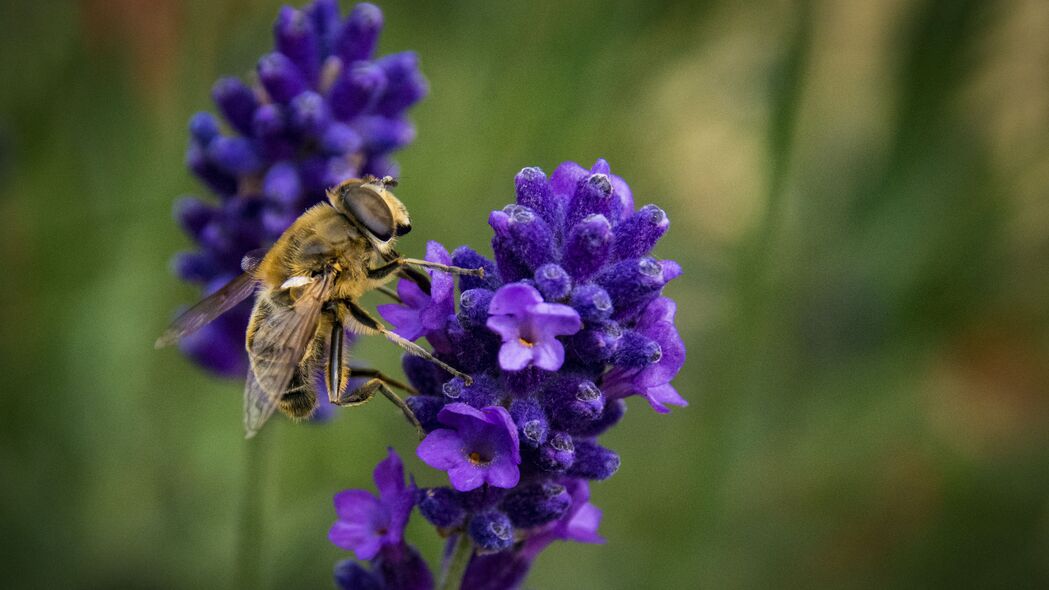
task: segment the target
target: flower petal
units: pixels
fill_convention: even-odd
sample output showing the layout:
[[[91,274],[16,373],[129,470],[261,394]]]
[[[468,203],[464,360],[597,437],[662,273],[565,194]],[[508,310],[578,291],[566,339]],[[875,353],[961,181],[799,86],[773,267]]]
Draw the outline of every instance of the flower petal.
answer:
[[[532,361],[534,354],[534,347],[527,347],[520,342],[515,340],[511,340],[503,343],[499,352],[499,364],[502,369],[508,371],[518,371],[524,369]]]
[[[666,322],[673,323],[676,312],[676,303],[672,300],[666,297],[659,297],[648,304],[643,311],[637,323],[637,330],[643,332],[648,328],[660,322]]]
[[[569,335],[574,334],[582,328],[582,322],[578,313],[575,309],[563,304],[540,303],[530,307],[529,312],[532,317],[532,324],[543,338],[559,335]]]
[[[329,540],[337,546],[345,550],[353,551],[359,560],[368,560],[374,558],[378,553],[381,546],[381,539],[372,528],[355,523],[348,523],[344,521],[336,521],[329,532]]]
[[[508,410],[500,406],[492,406],[484,409],[483,411],[486,421],[502,431],[506,435],[509,453],[510,458],[515,465],[521,462],[519,443],[518,430]]]
[[[598,507],[586,501],[571,517],[564,527],[564,536],[565,540],[587,543],[604,543],[604,538],[597,534],[602,513]]]
[[[378,499],[367,491],[354,489],[341,492],[334,496],[334,505],[338,517],[343,520],[355,522],[372,522],[375,515],[381,513],[382,508]]]
[[[668,404],[683,407],[688,406],[688,402],[678,394],[675,388],[668,383],[663,385],[642,391],[641,395],[649,402],[653,409],[660,413],[669,413]]]
[[[516,340],[520,335],[520,322],[516,317],[508,315],[498,315],[496,316],[489,316],[486,322],[487,327],[494,332],[500,335],[503,341],[507,341]]]
[[[489,305],[489,314],[494,315],[519,315],[524,313],[528,307],[543,301],[541,294],[533,287],[524,283],[511,283],[500,288],[493,297]]]
[[[486,470],[475,466],[467,462],[463,462],[458,465],[448,470],[448,476],[453,488],[461,492],[469,491],[480,487],[485,481],[485,474]]]
[[[424,328],[422,324],[419,311],[410,307],[398,304],[384,304],[376,307],[380,315],[395,327],[394,332],[407,339],[413,341],[422,336],[424,332]]]
[[[515,462],[512,457],[505,455],[499,455],[489,464],[485,471],[484,476],[485,481],[494,487],[505,488],[513,488],[519,483],[520,477],[520,471],[518,465],[519,459]]]
[[[486,421],[486,416],[482,411],[467,404],[460,402],[445,405],[438,415],[439,422],[459,430],[471,428],[475,428],[479,425],[483,425]]]
[[[532,349],[535,366],[548,371],[557,371],[563,365],[565,353],[563,345],[555,339],[541,341],[535,344]]]
[[[426,294],[416,283],[410,280],[400,280],[397,285],[397,294],[408,307],[418,309],[428,304],[431,300],[431,296]]]
[[[373,476],[381,502],[388,505],[398,497],[404,494],[407,489],[405,485],[403,463],[397,454],[392,448],[388,448],[388,456],[376,466]]]
[[[447,429],[437,429],[427,435],[417,448],[417,456],[430,467],[441,470],[451,469],[463,461],[463,440],[456,431]]]

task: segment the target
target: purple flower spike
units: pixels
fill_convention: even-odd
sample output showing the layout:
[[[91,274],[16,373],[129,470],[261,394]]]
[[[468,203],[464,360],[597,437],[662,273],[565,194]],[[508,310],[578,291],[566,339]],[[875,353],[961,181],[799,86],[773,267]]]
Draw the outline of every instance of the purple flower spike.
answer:
[[[514,283],[500,288],[492,299],[489,309],[488,327],[501,336],[503,343],[499,353],[499,364],[504,371],[519,371],[532,364],[547,371],[557,371],[564,363],[564,348],[556,336],[576,334],[583,326],[578,313],[568,305],[544,303],[541,295],[535,288],[523,283]]]
[[[365,490],[346,490],[333,497],[338,518],[329,532],[331,542],[342,549],[354,551],[358,559],[365,560],[374,558],[382,548],[388,546],[397,547],[401,545],[403,532],[414,504],[414,486],[405,485],[402,461],[391,448],[388,458],[378,464],[374,472],[374,480],[379,493],[378,498]]]
[[[452,485],[457,491],[467,491],[475,489],[486,483],[497,488],[511,488],[517,485],[520,477],[518,466],[521,460],[517,430],[507,410],[498,406],[479,410],[463,403],[452,403],[443,408],[438,416],[439,421],[451,429],[439,429],[432,432],[420,443],[416,453],[426,464],[436,469],[447,471]]]
[[[567,161],[548,177],[539,168],[525,168],[513,179],[517,203],[492,212],[487,220],[493,231],[491,260],[464,245],[450,257],[455,266],[485,269],[485,277],[460,277],[458,298],[450,276],[432,272],[432,296],[403,278],[398,287],[405,303],[380,308],[405,337],[427,336],[437,356],[466,374],[453,377],[416,356],[405,359],[405,373],[420,393],[406,400],[428,433],[416,453],[429,466],[447,472],[450,485],[417,492],[416,502],[424,518],[450,539],[444,556],[447,565],[457,536],[468,535],[474,549],[460,587],[466,590],[512,590],[522,587],[536,557],[556,540],[603,543],[597,532],[602,512],[589,502],[588,481],[610,479],[620,467],[621,456],[598,439],[624,417],[627,395],[643,396],[659,413],[686,403],[670,384],[685,360],[685,347],[674,325],[675,304],[662,294],[667,283],[683,272],[677,262],[655,258],[650,250],[670,226],[666,212],[651,204],[635,212],[631,189],[601,158],[589,170]],[[423,587],[403,580],[430,581],[402,542],[400,549],[384,544],[368,570],[351,570],[367,584],[378,576],[384,590]],[[179,219],[194,234],[219,243],[226,236],[209,232],[215,212],[188,201]],[[400,56],[377,63],[388,79],[386,95],[412,96],[410,79],[397,70],[414,61]],[[426,259],[448,263],[447,251],[431,243]],[[205,143],[213,132],[208,121],[200,120],[195,133]],[[206,268],[207,259],[186,266]]]

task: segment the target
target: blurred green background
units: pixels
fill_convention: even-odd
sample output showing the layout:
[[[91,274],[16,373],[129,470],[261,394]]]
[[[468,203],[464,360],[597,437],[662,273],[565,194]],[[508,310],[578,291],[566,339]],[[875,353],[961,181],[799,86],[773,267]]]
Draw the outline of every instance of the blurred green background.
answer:
[[[477,0],[436,5],[388,1],[381,51],[418,50],[432,94],[414,112],[419,140],[399,156],[403,177],[398,193],[410,207],[415,228],[402,250],[421,255],[427,238],[488,249],[487,212],[512,200],[512,177],[521,167],[604,157],[632,186],[639,204],[655,201],[669,212],[673,225],[656,254],[679,260],[687,273],[669,287],[690,358],[675,384],[692,405],[661,417],[634,399],[626,421],[604,439],[624,460],[618,475],[593,487],[593,499],[604,511],[605,546],[558,544],[541,557],[528,585],[535,588],[1047,587],[1049,575],[1049,5],[1039,0],[833,0],[750,2],[488,2]],[[244,473],[239,384],[210,378],[173,351],[151,347],[175,307],[197,296],[169,272],[170,255],[189,244],[170,217],[177,196],[203,190],[183,168],[187,118],[210,105],[209,88],[219,75],[247,73],[268,47],[278,1],[85,0],[69,2],[14,0],[0,6],[0,73],[0,234],[3,403],[0,412],[0,557],[6,588],[224,588],[231,584]],[[327,426],[272,424],[262,495],[265,587],[329,587],[332,564],[345,555],[326,541],[333,492],[371,485],[371,469],[392,443],[424,485],[441,479],[413,458],[413,434],[389,403],[348,410]],[[382,341],[365,340],[355,354],[379,367],[398,367],[399,352]],[[408,533],[433,562],[441,543],[417,516]]]

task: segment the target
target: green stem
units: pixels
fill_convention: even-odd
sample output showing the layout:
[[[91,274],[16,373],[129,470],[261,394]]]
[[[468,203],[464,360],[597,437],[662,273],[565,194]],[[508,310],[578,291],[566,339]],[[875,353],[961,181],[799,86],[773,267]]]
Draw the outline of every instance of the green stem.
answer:
[[[259,590],[261,579],[263,520],[263,509],[262,490],[265,453],[265,442],[269,437],[267,433],[261,431],[256,437],[245,441],[244,460],[244,476],[241,505],[236,562],[236,587],[245,590]]]
[[[473,547],[469,535],[465,531],[460,534],[452,553],[441,576],[438,590],[456,590],[460,588],[462,580],[471,557],[473,553]]]

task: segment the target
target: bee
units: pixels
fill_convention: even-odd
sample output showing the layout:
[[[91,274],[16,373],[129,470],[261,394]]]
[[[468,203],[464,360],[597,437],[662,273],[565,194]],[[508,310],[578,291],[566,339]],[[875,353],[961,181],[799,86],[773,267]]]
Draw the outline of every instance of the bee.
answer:
[[[327,200],[306,210],[279,238],[268,251],[249,253],[242,262],[243,273],[178,317],[155,343],[158,348],[171,344],[207,324],[254,293],[255,301],[246,335],[246,347],[250,361],[244,393],[244,425],[247,439],[255,435],[277,409],[294,419],[304,419],[312,414],[319,403],[314,378],[322,368],[329,402],[341,406],[361,405],[380,392],[399,407],[422,435],[422,429],[412,410],[391,388],[414,394],[414,389],[373,369],[350,368],[344,340],[346,328],[361,334],[379,334],[411,354],[420,356],[469,383],[471,378],[440,360],[418,345],[390,331],[357,302],[366,293],[376,289],[397,298],[384,284],[398,276],[416,282],[424,292],[429,292],[429,277],[419,269],[429,268],[460,275],[484,276],[483,269],[467,269],[401,256],[394,248],[397,239],[412,228],[406,207],[388,190],[397,185],[392,177],[350,179],[327,191]],[[345,392],[350,376],[369,378],[360,388]]]

